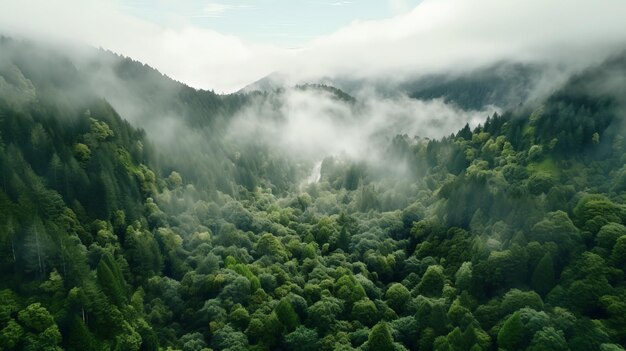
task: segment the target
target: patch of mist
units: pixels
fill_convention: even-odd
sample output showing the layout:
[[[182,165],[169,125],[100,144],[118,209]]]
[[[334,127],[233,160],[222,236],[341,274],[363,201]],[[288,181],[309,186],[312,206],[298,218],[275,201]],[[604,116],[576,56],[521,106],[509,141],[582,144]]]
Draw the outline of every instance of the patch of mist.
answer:
[[[494,106],[489,106],[479,111],[467,111],[446,103],[441,99],[426,101],[411,99],[404,95],[391,98],[384,98],[367,91],[358,92],[356,103],[342,101],[330,93],[310,90],[289,89],[262,103],[254,103],[235,116],[227,134],[231,140],[246,140],[266,143],[277,151],[295,159],[313,162],[329,156],[342,156],[357,161],[376,163],[384,161],[383,151],[393,137],[400,134],[412,137],[439,138],[455,132],[468,123],[472,126],[476,126],[499,109]]]
[[[321,177],[321,173],[322,165],[323,161],[317,161],[314,166],[309,176],[306,181],[306,185],[318,183],[320,181]]]

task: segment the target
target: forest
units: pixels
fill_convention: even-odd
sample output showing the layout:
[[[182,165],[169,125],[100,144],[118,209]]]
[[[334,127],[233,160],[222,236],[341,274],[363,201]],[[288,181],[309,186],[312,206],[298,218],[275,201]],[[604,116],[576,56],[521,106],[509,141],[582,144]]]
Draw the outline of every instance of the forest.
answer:
[[[527,350],[618,351],[626,346],[626,69],[626,53],[578,73],[546,97],[488,115],[478,126],[466,126],[439,139],[399,132],[371,141],[378,157],[371,159],[335,154],[319,160],[303,152],[296,156],[273,145],[271,138],[230,133],[238,113],[258,113],[261,124],[284,123],[284,95],[319,94],[358,117],[364,109],[359,99],[331,86],[311,84],[277,90],[221,95],[188,87],[139,62],[98,49],[82,60],[32,42],[0,37],[0,341],[1,350],[295,350],[432,351]],[[460,105],[479,107],[486,100],[484,87],[494,81],[493,77],[438,84],[431,82],[412,98],[461,98]],[[164,140],[170,119],[176,120],[176,133]],[[314,167],[320,173],[306,181]]]

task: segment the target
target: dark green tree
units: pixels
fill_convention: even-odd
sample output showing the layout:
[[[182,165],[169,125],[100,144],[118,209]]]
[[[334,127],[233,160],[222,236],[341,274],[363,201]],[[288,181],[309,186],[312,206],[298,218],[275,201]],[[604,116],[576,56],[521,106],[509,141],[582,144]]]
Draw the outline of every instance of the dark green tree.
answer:
[[[531,279],[531,285],[535,291],[537,291],[540,295],[544,296],[554,287],[555,283],[555,279],[554,266],[551,254],[548,251],[541,259],[536,266]]]
[[[369,335],[367,343],[369,350],[392,351],[394,350],[393,339],[391,332],[387,323],[383,321],[381,321],[372,328]]]
[[[506,319],[499,332],[498,331],[497,339],[499,347],[500,347],[506,350],[517,350],[523,340],[524,334],[524,326],[521,320],[518,311]]]

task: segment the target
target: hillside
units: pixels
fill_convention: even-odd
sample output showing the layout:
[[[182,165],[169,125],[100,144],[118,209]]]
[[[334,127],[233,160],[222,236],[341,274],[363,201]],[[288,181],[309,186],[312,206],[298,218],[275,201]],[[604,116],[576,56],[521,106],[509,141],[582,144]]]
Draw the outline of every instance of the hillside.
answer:
[[[413,77],[405,77],[398,81],[386,79],[360,79],[341,77],[327,77],[318,79],[319,83],[339,88],[350,94],[357,94],[363,90],[373,90],[384,96],[395,96],[404,94],[414,99],[423,100],[441,99],[465,110],[480,110],[489,105],[497,106],[506,109],[511,109],[545,97],[552,89],[556,89],[567,74],[557,68],[536,64],[524,64],[511,61],[504,61],[470,70],[461,70],[457,72],[432,73]],[[290,84],[289,76],[273,73],[251,84],[239,92],[246,93],[257,91],[273,91]]]
[[[617,56],[574,76],[548,97],[489,117],[475,128],[468,126],[444,138],[415,137],[406,133],[376,138],[360,152],[373,157],[299,152],[284,147],[308,142],[300,139],[281,147],[271,130],[299,112],[293,107],[311,105],[351,128],[362,123],[363,102],[331,86],[309,85],[275,92],[223,95],[191,89],[140,63],[99,50],[85,56],[67,55],[34,43],[4,38],[0,39],[0,319],[0,348],[8,350],[487,350],[622,350],[626,342],[626,187],[624,109],[626,85],[626,55]],[[475,86],[507,86],[507,77],[496,80],[470,79],[443,89],[486,102]],[[421,91],[421,98],[439,97],[440,88]],[[311,168],[319,169],[319,176],[306,183]],[[254,126],[247,134],[236,134],[245,125]],[[317,134],[319,146],[332,142]],[[357,118],[353,125],[340,118]]]

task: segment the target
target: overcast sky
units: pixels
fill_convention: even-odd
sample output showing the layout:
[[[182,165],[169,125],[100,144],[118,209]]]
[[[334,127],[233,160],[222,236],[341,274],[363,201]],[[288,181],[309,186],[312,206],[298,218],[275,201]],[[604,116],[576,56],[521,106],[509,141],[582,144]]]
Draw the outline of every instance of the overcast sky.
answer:
[[[106,48],[149,64],[172,77],[197,88],[212,89],[218,92],[233,92],[275,71],[283,72],[297,79],[311,79],[322,76],[346,76],[358,78],[399,79],[430,72],[467,69],[503,59],[580,66],[600,60],[608,54],[626,48],[626,1],[622,0],[411,0],[217,0],[0,0],[0,31],[9,35],[24,34],[41,38],[52,38],[85,43]]]

